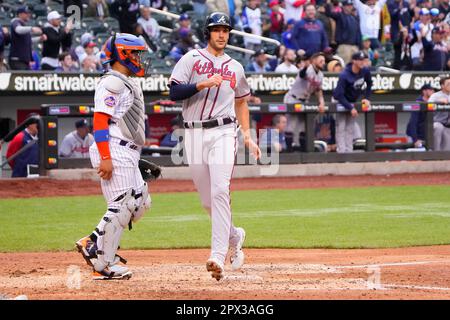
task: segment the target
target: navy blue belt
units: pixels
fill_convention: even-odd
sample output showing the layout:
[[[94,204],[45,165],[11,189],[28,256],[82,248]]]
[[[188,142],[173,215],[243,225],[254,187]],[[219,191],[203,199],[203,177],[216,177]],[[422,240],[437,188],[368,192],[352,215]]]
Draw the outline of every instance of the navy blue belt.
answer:
[[[184,122],[184,128],[213,128],[218,126],[225,125],[232,123],[236,121],[234,118],[228,117],[227,118],[215,119],[204,121],[192,121]]]
[[[134,150],[138,150],[138,146],[134,144],[133,144],[130,142],[124,140],[120,140],[119,144],[122,146],[127,146],[131,149]]]

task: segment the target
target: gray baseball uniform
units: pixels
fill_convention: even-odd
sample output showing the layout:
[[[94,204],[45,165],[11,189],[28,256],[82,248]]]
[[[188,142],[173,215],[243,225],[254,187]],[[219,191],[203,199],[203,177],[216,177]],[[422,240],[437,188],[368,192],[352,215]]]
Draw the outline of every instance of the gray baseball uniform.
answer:
[[[236,122],[207,129],[186,129],[184,138],[185,150],[194,183],[199,193],[203,205],[210,214],[212,223],[211,257],[215,258],[224,263],[230,244],[233,244],[239,240],[239,236],[232,222],[230,191],[230,182],[234,165],[237,142],[237,127]],[[221,120],[228,117],[235,118],[235,99],[249,95],[250,91],[242,65],[226,54],[216,57],[204,49],[190,51],[180,59],[174,68],[169,81],[181,84],[194,84],[205,80],[215,74],[222,74],[223,82],[217,87],[202,90],[183,102],[183,117],[185,122],[198,122],[213,119]]]
[[[89,147],[94,143],[94,137],[90,133],[83,139],[78,135],[76,129],[65,136],[61,144],[61,147],[59,151],[61,157],[78,158],[89,158]]]
[[[435,112],[433,122],[434,149],[436,151],[450,151],[450,112]],[[442,91],[438,91],[430,96],[428,102],[433,103],[440,102],[443,98],[450,102],[450,95],[446,94]]]

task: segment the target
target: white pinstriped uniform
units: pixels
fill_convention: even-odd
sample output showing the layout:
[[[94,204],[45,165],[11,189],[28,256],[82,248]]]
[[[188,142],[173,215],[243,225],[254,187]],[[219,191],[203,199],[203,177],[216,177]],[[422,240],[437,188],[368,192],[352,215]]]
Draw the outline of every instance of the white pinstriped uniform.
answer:
[[[239,240],[239,235],[232,223],[231,202],[229,188],[234,165],[237,139],[237,127],[236,123],[232,123],[208,129],[186,129],[184,138],[185,150],[194,183],[200,195],[202,204],[211,215],[212,224],[211,257],[224,263],[230,244],[235,245]],[[225,54],[216,58],[205,49],[191,51],[181,58],[174,68],[169,82],[174,82],[182,84],[191,84],[204,81],[214,74],[221,74],[224,79],[220,86],[202,90],[190,98],[183,101],[183,115],[184,121],[200,121],[230,117],[235,118],[235,99],[249,95],[250,91],[242,65]]]
[[[121,140],[126,140],[119,128],[116,124],[133,103],[133,94],[126,87],[121,93],[117,94],[110,91],[105,88],[105,82],[109,78],[102,78],[98,83],[95,94],[95,107],[94,112],[99,112],[111,115],[111,119],[113,123],[109,125],[109,142],[110,152],[113,164],[113,169],[112,178],[108,180],[101,179],[101,188],[109,208],[117,209],[120,204],[113,201],[119,196],[131,189],[135,189],[136,193],[141,193],[144,183],[138,167],[138,163],[142,146],[138,146],[137,150],[134,150],[129,147],[130,144],[138,145],[134,141],[130,141],[125,147],[119,144]],[[98,168],[100,161],[100,156],[95,142],[90,149],[90,155],[92,166]]]

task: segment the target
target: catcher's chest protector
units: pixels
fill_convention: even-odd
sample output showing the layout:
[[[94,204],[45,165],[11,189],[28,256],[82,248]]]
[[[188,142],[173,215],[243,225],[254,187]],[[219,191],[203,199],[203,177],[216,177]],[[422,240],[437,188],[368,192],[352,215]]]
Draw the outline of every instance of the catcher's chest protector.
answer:
[[[118,73],[107,72],[104,76],[112,75],[117,77],[121,79],[132,94],[134,98],[132,104],[119,121],[118,125],[123,135],[128,139],[134,142],[138,145],[142,146],[145,142],[145,109],[143,95],[141,88],[133,81],[122,75]]]

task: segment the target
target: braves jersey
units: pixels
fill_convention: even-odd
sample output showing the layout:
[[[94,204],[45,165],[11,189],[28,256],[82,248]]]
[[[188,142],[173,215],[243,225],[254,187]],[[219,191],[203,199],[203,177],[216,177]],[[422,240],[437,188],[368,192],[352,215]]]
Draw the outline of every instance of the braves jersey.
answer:
[[[296,102],[293,100],[301,100],[308,101],[311,95],[319,90],[321,90],[323,78],[323,74],[322,71],[316,71],[312,65],[307,67],[304,77],[300,77],[300,73],[297,77],[295,81],[285,97],[285,103],[291,103]]]
[[[250,88],[247,82],[243,68],[241,64],[226,54],[217,57],[208,52],[206,49],[196,49],[190,51],[181,58],[175,66],[170,78],[169,83],[174,82],[180,84],[194,84],[208,79],[214,74],[222,74],[223,80],[220,86],[201,90],[197,93],[188,99],[183,100],[183,110],[182,114],[185,121],[196,121],[228,117],[235,117],[235,112],[234,107],[236,99],[244,97],[250,94]]]
[[[90,145],[94,142],[94,137],[90,134],[86,135],[84,139],[83,139],[78,135],[76,130],[66,135],[61,143],[60,154],[61,157],[80,158],[89,158],[89,149]]]
[[[94,112],[99,112],[111,115],[111,123],[109,127],[109,136],[118,139],[130,141],[130,138],[125,136],[118,126],[119,122],[128,110],[133,106],[134,100],[134,94],[126,85],[119,93],[108,90],[106,83],[109,81],[115,81],[110,77],[116,78],[114,75],[110,75],[102,78],[97,85],[94,98],[95,104]],[[129,76],[126,80],[133,85],[134,90],[138,90],[142,98],[142,90],[136,82]],[[109,73],[116,73],[120,75],[118,76],[125,77],[112,69]],[[143,110],[141,114],[145,114]],[[140,145],[137,141],[133,141]],[[142,119],[137,119],[140,120],[145,121]]]

